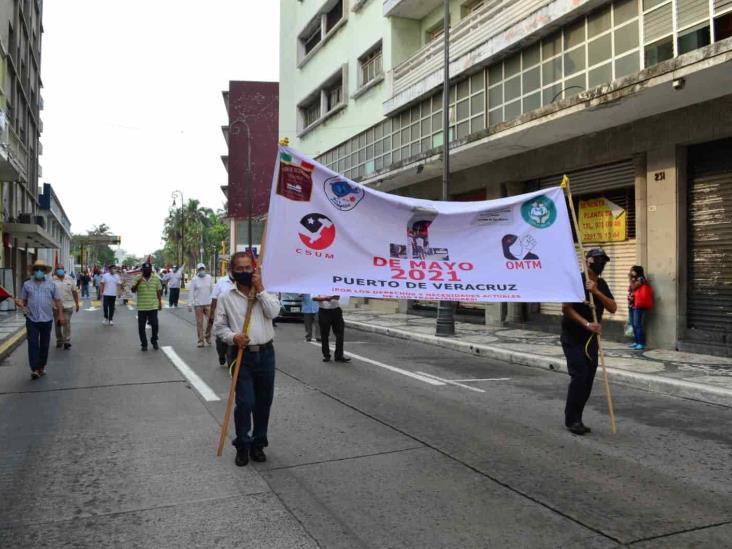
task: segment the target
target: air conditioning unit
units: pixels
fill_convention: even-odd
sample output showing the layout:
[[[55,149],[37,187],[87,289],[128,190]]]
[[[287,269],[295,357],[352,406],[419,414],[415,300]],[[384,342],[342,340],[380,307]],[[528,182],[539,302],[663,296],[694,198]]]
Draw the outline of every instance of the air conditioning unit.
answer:
[[[28,213],[21,213],[19,214],[18,215],[18,222],[21,223],[26,224],[30,224],[31,222],[32,214]]]
[[[35,216],[35,223],[39,226],[45,229],[46,221],[44,216]]]

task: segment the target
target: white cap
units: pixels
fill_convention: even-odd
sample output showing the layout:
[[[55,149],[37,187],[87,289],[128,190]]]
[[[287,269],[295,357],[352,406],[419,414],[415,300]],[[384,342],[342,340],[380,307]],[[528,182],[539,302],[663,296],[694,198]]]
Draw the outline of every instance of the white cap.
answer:
[[[197,270],[204,269],[206,269],[206,265],[202,263],[199,263],[197,266]]]

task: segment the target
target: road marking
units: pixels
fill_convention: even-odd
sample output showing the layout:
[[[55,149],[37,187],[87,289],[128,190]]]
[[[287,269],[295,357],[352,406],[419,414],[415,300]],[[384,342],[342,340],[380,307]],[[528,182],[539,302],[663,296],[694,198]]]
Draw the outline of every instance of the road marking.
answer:
[[[127,306],[128,310],[133,311],[136,309],[131,305],[129,303]]]
[[[408,377],[422,381],[431,385],[438,386],[446,385],[444,382],[409,371],[376,361],[372,359],[349,352],[348,356],[356,359],[360,361],[365,362]],[[320,348],[321,344],[317,342],[311,342],[311,344]],[[334,347],[329,347],[333,350],[334,350]]]
[[[476,392],[485,393],[485,391],[481,389],[474,387],[462,384],[458,382],[451,380],[443,379],[433,375],[423,372],[416,372],[419,374],[430,377],[445,383],[453,385],[470,390]]]
[[[472,382],[493,381],[507,381],[512,379],[510,378],[479,378],[475,379],[457,379],[451,380],[449,381],[460,382]]]
[[[93,307],[90,307],[84,310],[89,311],[94,311],[98,310],[98,309],[92,306]]]
[[[180,358],[171,346],[160,347],[174,365],[190,383],[201,395],[206,401],[219,401],[220,397]]]

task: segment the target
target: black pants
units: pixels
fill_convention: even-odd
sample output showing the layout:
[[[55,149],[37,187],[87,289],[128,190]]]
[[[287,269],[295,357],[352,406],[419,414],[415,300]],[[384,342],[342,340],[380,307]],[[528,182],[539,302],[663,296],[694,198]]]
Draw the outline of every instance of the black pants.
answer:
[[[220,338],[216,336],[215,341],[217,353],[220,361],[226,361],[228,348],[229,346]]]
[[[178,305],[179,298],[180,292],[180,288],[169,288],[169,306],[172,307],[177,307]]]
[[[151,343],[156,344],[158,341],[158,333],[159,329],[158,320],[158,310],[150,310],[148,311],[138,311],[137,315],[138,317],[138,330],[141,346],[147,347],[146,324],[149,322],[152,328]]]
[[[567,368],[571,378],[569,384],[565,409],[565,425],[568,426],[581,421],[584,408],[591,393],[598,364],[598,349],[597,338],[593,337],[586,349],[584,344],[562,345],[567,362]]]
[[[336,340],[335,359],[343,358],[344,336],[344,331],[345,325],[344,323],[342,310],[340,307],[335,309],[320,309],[318,315],[321,334],[321,342],[323,357],[330,358],[329,335],[332,327]]]
[[[116,296],[108,296],[104,295],[103,298],[103,306],[104,318],[107,320],[112,321],[114,316],[116,300]]]
[[[32,371],[44,369],[47,363],[49,351],[50,339],[53,321],[41,322],[34,322],[26,318],[26,322],[28,349],[29,364]]]

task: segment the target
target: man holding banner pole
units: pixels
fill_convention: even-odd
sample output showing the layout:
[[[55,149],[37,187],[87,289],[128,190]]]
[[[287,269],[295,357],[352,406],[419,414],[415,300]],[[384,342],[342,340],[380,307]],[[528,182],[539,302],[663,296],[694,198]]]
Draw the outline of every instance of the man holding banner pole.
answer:
[[[610,259],[602,249],[591,249],[586,253],[587,275],[582,274],[585,284],[586,300],[581,303],[564,303],[562,307],[563,312],[561,342],[567,362],[567,368],[571,379],[569,384],[565,409],[565,425],[570,432],[577,435],[584,435],[592,430],[583,424],[582,417],[583,411],[591,392],[598,364],[599,338],[602,332],[602,317],[605,310],[613,314],[617,309],[617,305],[605,279],[599,278]],[[596,321],[594,321],[590,295],[594,298],[594,305],[596,313]]]

